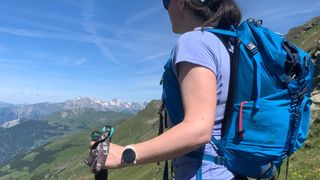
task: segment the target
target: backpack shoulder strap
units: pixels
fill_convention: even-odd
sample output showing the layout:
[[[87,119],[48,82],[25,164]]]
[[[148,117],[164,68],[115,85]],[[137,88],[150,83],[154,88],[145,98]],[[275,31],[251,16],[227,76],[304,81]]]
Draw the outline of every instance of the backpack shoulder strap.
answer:
[[[226,36],[235,37],[236,39],[237,35],[236,32],[228,30],[219,29],[211,28],[204,28],[205,31],[211,32],[215,34],[218,34]]]
[[[221,138],[222,137],[223,137],[226,130],[226,128],[227,120],[231,118],[232,113],[233,109],[233,105],[236,97],[236,90],[238,71],[238,64],[240,44],[240,40],[237,38],[235,38],[234,41],[234,52],[232,53],[230,53],[230,75],[228,93],[227,100],[224,114],[224,118],[222,122]]]
[[[228,51],[230,56],[230,71],[229,86],[227,100],[224,114],[224,118],[222,122],[222,129],[221,136],[223,137],[224,133],[225,133],[227,121],[230,117],[232,115],[233,105],[235,100],[236,94],[237,75],[238,73],[238,60],[239,54],[240,40],[237,36],[237,32],[227,30],[210,28],[206,28],[203,30],[210,32],[211,32],[218,36],[219,38],[224,44],[227,48],[227,44],[231,41],[229,40],[232,39],[231,42],[232,43],[234,47],[233,52]]]

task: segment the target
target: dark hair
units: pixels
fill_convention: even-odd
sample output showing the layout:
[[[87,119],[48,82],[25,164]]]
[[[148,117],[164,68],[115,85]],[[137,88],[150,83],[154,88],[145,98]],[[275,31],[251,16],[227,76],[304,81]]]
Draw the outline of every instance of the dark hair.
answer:
[[[241,20],[241,12],[238,6],[234,0],[205,0],[203,4],[200,0],[186,0],[186,4],[188,8],[189,8],[197,15],[205,21],[205,23],[201,27],[210,26],[223,29],[229,29],[232,25],[236,27],[240,24]]]

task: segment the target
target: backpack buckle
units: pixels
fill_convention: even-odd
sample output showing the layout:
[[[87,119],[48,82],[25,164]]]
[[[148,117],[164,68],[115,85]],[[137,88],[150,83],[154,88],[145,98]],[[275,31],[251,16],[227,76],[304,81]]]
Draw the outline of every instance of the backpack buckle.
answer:
[[[253,55],[254,55],[258,52],[258,48],[256,46],[253,42],[251,42],[247,45],[246,46],[248,50],[250,50]]]
[[[291,74],[293,75],[289,75],[288,78],[287,82],[289,85],[289,81],[290,83],[294,78],[295,80],[296,74]]]
[[[292,80],[294,80],[296,76],[296,74],[288,75],[283,74],[283,75],[280,76],[280,80],[288,86]]]
[[[263,21],[261,20],[256,19],[252,18],[250,18],[249,17],[248,22],[253,24],[257,27],[261,27],[263,23]]]
[[[220,165],[225,166],[225,158],[221,156],[215,156],[215,158],[214,162],[216,165]]]

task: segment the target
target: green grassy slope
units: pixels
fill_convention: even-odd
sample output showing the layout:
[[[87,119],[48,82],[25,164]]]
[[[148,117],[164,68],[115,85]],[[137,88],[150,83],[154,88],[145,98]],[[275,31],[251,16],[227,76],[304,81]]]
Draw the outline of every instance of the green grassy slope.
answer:
[[[121,112],[117,112],[107,111],[109,112],[99,111],[99,112],[92,109],[77,109],[75,110],[70,110],[59,112],[53,113],[45,117],[41,120],[47,122],[51,125],[55,125],[68,127],[70,131],[87,129],[99,125],[103,125],[104,123],[113,124],[120,120],[125,119],[127,119],[133,117],[134,115],[130,113]]]
[[[87,157],[88,149],[88,144],[90,140],[89,134],[95,129],[91,129],[69,135],[64,137],[35,150],[25,155],[20,156],[0,168],[0,179],[70,179],[92,179],[93,177],[90,173],[88,168],[82,161]],[[153,101],[143,111],[139,112],[137,116],[120,124],[119,126],[116,126],[116,132],[113,141],[120,144],[126,144],[135,143],[142,140],[156,135],[158,126],[157,123],[157,112],[160,105],[160,101]],[[160,169],[154,163],[149,165],[141,166],[119,170],[110,171],[110,179],[126,179],[130,176],[130,179],[144,179],[149,177],[153,177],[159,179],[162,174]]]
[[[288,33],[286,36],[287,39],[293,42],[301,47],[307,51],[311,53],[313,53],[317,46],[317,44],[320,39],[320,16],[312,19],[303,25],[298,27],[292,28]]]
[[[35,121],[31,120],[33,121],[28,121],[20,123],[20,124],[8,129],[4,129],[0,130],[0,164],[10,159],[19,154],[24,154],[30,150],[40,146],[47,142],[51,139],[58,136],[62,136],[64,132],[68,130],[63,126],[54,126],[50,125],[46,122],[40,121]]]

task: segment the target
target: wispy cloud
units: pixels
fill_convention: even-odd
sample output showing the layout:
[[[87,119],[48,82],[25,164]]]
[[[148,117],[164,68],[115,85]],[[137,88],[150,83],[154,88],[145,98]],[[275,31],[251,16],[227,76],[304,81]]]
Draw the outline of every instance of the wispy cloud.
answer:
[[[74,32],[67,33],[63,33],[48,31],[36,30],[20,28],[6,27],[0,27],[0,32],[3,33],[15,35],[30,37],[42,38],[51,39],[56,39],[69,40],[86,42],[90,42],[91,36],[87,35],[89,34],[81,33],[72,33]]]
[[[63,66],[76,66],[81,65],[87,62],[87,58],[77,58],[68,56],[64,56],[60,57],[54,55],[43,53],[38,53],[38,54],[33,52],[32,54],[31,52],[31,58],[20,59],[0,58],[0,66],[5,67],[15,67],[28,65],[29,66],[27,67],[40,65],[41,66],[50,66],[54,65]]]
[[[65,56],[63,57],[62,58],[62,63],[65,65],[80,65],[84,64],[87,60],[86,58],[74,58]]]
[[[47,62],[43,62],[34,60],[20,59],[16,59],[4,58],[0,58],[0,64],[4,65],[8,65],[15,64],[15,65],[19,64],[23,65],[30,64],[28,65],[37,64],[47,64]]]
[[[310,14],[315,12],[319,12],[319,7],[315,6],[313,8],[305,9],[301,8],[303,9],[298,8],[294,10],[293,10],[289,8],[280,8],[273,10],[268,11],[269,13],[269,15],[274,14],[271,16],[269,16],[269,20],[273,20],[289,18],[289,17],[294,18],[298,16]],[[284,14],[282,12],[288,12]],[[320,16],[320,13],[319,14]]]
[[[61,33],[63,32],[59,32],[38,30],[19,28],[11,27],[1,27],[0,25],[0,33],[2,33],[20,36],[37,38],[50,39],[65,40],[69,40],[78,42],[93,43],[98,47],[107,58],[115,61],[116,62],[118,61],[109,50],[106,45],[107,44],[117,47],[130,49],[131,43],[130,45],[124,41],[122,40],[109,38],[105,38],[101,36],[97,37],[90,34],[78,32],[71,32],[73,31]],[[135,42],[139,43],[139,40]]]
[[[18,24],[23,27],[24,26],[32,27],[43,30],[50,31],[58,32],[63,33],[68,32],[68,30],[69,29],[50,24],[49,20],[44,22],[36,19],[32,19],[27,17],[28,16],[11,16],[5,13],[1,12],[0,13],[1,19],[12,22],[13,23]],[[69,21],[76,22],[76,19],[70,20],[66,20],[59,17],[61,20],[59,24],[73,24]],[[26,11],[25,9],[24,11]],[[61,16],[60,14],[59,16]]]
[[[94,16],[94,5],[92,1],[87,1],[83,0],[82,3],[82,13],[84,21],[83,22],[83,26],[86,31],[92,36],[92,41],[98,48],[109,61],[119,64],[119,62],[106,45],[104,44],[105,38],[101,36],[97,33],[96,27],[95,27],[93,22],[92,19]]]
[[[119,63],[119,57],[116,52],[114,52],[110,49],[121,49],[129,54],[133,54],[138,55],[147,53],[148,54],[153,52],[146,52],[152,49],[163,49],[164,43],[173,42],[175,38],[171,34],[169,35],[162,32],[149,31],[142,29],[132,28],[117,24],[95,22],[91,19],[95,19],[95,10],[92,2],[87,2],[87,4],[81,6],[83,18],[81,24],[84,28],[85,32],[75,28],[73,28],[77,21],[77,19],[65,16],[67,20],[63,20],[64,15],[58,15],[54,13],[49,13],[45,15],[49,22],[41,20],[24,18],[24,16],[8,16],[0,12],[1,18],[5,18],[6,20],[20,24],[31,25],[26,27],[22,26],[16,27],[4,26],[0,27],[0,33],[28,37],[58,40],[63,40],[89,43],[94,44],[107,59],[112,62]],[[72,26],[53,26],[49,21],[62,21],[58,24],[67,24]],[[104,35],[101,35],[97,32],[104,32]],[[26,18],[31,15],[25,14]],[[139,18],[143,18],[140,14]],[[144,47],[152,47],[147,49]],[[41,13],[36,11],[35,13]]]
[[[167,50],[166,52],[163,52],[158,54],[152,55],[143,59],[139,60],[137,60],[137,63],[140,63],[152,60],[154,60],[164,57],[168,56],[170,54]]]
[[[135,42],[143,42],[158,43],[173,40],[175,39],[172,37],[178,37],[172,33],[168,35],[168,34],[164,33],[160,30],[161,31],[152,30],[154,31],[147,30],[143,28],[137,29],[139,28],[134,28],[126,26],[124,26],[121,24],[108,24],[99,22],[95,22],[95,26],[96,30],[102,31],[105,32],[115,33],[118,38],[122,40],[127,40]]]
[[[141,20],[149,16],[150,16],[150,14],[154,13],[162,9],[162,7],[160,7],[157,5],[153,7],[152,7],[145,11],[143,11],[133,16],[127,20],[124,24],[127,26],[128,26],[136,22],[137,21]]]
[[[72,64],[76,65],[80,65],[84,64],[87,60],[88,59],[82,58],[79,59]]]
[[[51,26],[50,29],[60,29],[66,24],[74,26],[77,25],[81,25],[79,20],[75,17],[66,15],[66,14],[54,12],[44,8],[43,9],[39,8],[24,7],[14,6],[6,6],[6,11],[2,11],[0,12],[1,18],[4,18],[17,23],[36,25],[42,22],[45,28],[49,27],[49,25],[53,23],[58,22],[55,26]]]

